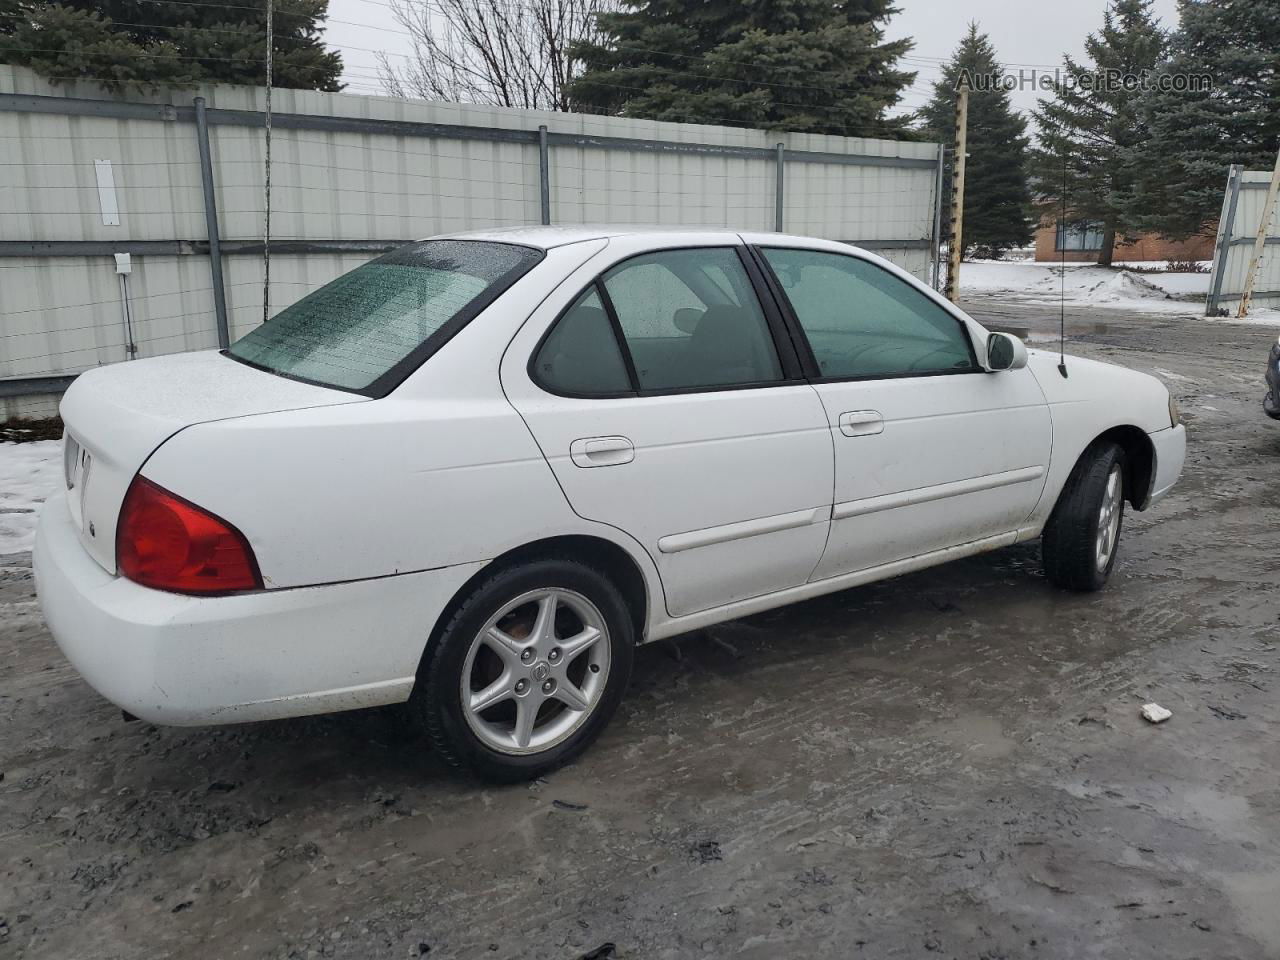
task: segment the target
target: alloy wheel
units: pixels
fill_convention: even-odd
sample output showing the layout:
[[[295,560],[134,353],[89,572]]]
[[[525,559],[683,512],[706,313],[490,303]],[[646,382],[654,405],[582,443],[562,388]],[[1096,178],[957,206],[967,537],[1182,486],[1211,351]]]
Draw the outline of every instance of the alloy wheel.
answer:
[[[1114,464],[1109,472],[1100,507],[1095,545],[1095,561],[1099,572],[1106,572],[1116,547],[1122,513],[1123,484],[1122,470],[1120,464]]]
[[[566,739],[582,726],[598,704],[607,684],[610,662],[610,645],[606,621],[596,606],[584,596],[571,590],[547,588],[527,592],[504,604],[473,639],[464,662],[460,689],[464,717],[472,732],[488,747],[503,754],[524,755],[543,752]]]

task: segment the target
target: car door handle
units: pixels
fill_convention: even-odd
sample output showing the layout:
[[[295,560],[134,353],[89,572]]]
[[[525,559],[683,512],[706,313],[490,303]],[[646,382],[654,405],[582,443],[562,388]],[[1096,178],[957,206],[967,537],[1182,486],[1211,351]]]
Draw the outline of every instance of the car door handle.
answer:
[[[624,437],[614,436],[579,439],[572,442],[570,448],[571,459],[577,466],[586,468],[619,465],[629,463],[634,460],[635,454],[634,446],[630,440]]]
[[[838,420],[838,424],[841,431],[845,436],[853,437],[874,435],[884,432],[884,421],[883,416],[880,412],[871,410],[845,412],[840,414]]]

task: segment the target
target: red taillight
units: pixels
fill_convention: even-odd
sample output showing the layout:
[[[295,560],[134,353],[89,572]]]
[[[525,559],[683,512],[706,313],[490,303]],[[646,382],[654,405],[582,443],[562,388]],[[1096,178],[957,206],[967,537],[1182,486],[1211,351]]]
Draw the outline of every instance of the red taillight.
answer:
[[[174,592],[196,594],[221,593],[262,588],[262,582],[252,550],[243,535],[231,525],[138,475],[127,492],[117,527],[117,562],[120,574],[142,585]]]

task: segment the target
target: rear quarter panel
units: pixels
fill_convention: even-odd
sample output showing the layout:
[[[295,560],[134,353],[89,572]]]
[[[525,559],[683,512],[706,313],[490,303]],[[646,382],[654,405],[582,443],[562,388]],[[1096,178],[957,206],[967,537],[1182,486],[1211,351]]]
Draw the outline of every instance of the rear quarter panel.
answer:
[[[151,453],[168,438],[191,423],[241,417],[270,410],[362,402],[363,397],[272,376],[222,356],[214,350],[121,362],[87,371],[69,387],[59,406],[67,432],[92,456],[89,471],[69,501],[86,550],[108,573],[116,570],[115,543],[116,526],[124,496],[135,474]]]
[[[562,494],[520,420],[501,397],[385,400],[338,409],[296,411],[191,427],[164,444],[143,469],[143,475],[233,523],[250,540],[268,589],[386,576],[486,559],[503,551],[505,543],[533,531],[555,530],[568,512]]]

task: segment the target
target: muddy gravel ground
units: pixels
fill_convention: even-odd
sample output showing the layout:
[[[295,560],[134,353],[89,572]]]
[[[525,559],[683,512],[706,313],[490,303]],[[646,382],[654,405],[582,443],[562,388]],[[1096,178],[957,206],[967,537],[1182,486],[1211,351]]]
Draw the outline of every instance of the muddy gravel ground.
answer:
[[[0,957],[654,957],[1277,958],[1280,943],[1280,426],[1260,414],[1262,365],[1275,330],[1101,311],[1071,313],[1071,351],[1161,373],[1181,401],[1192,436],[1184,482],[1151,513],[1127,516],[1119,563],[1109,588],[1099,595],[1066,595],[1045,583],[1034,543],[802,604],[641,649],[630,693],[609,732],[578,764],[536,784],[492,790],[448,776],[390,710],[240,727],[186,730],[127,723],[64,662],[40,619],[26,555],[3,558],[0,585]],[[980,319],[1031,328],[1035,341],[1057,326],[1053,308],[986,301],[970,304]],[[1153,728],[1137,712],[1150,699],[1173,709],[1173,719]]]

